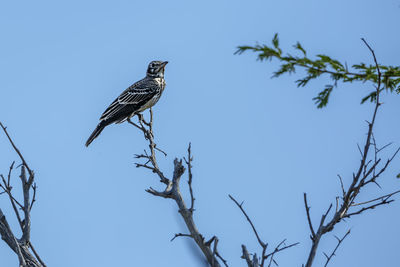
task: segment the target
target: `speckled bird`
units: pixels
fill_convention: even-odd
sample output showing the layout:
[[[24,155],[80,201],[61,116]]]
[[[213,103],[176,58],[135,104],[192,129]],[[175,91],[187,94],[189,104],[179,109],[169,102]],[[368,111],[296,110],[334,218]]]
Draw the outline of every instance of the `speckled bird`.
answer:
[[[89,146],[94,139],[98,137],[105,127],[113,123],[121,123],[156,104],[161,96],[166,84],[164,78],[165,67],[168,61],[153,61],[149,63],[147,70],[146,77],[130,86],[116,99],[109,106],[100,117],[100,122],[87,140],[86,146]]]

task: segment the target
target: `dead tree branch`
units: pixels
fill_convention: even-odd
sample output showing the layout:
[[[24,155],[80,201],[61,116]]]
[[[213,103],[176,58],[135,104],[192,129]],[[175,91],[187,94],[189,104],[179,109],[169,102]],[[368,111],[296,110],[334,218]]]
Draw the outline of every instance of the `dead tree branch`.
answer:
[[[194,202],[195,200],[192,187],[192,177],[193,179],[192,170],[192,166],[191,162],[193,161],[193,157],[191,155],[191,143],[189,143],[188,152],[188,158],[187,160],[184,156],[185,163],[187,164],[188,172],[188,185],[190,193],[191,201],[191,205],[189,210],[192,212],[194,211]]]
[[[277,245],[271,253],[267,254],[268,243],[264,242],[260,237],[253,223],[243,207],[243,202],[239,203],[235,198],[229,195],[229,197],[237,206],[241,211],[250,225],[255,235],[258,242],[262,249],[261,258],[257,257],[256,253],[254,254],[252,260],[247,250],[246,246],[242,243],[242,258],[246,260],[248,267],[265,267],[265,262],[269,259],[268,267],[271,266],[272,262],[277,263],[273,258],[276,253],[297,245],[300,243],[295,243],[281,247],[285,243],[286,239],[285,239]]]
[[[329,256],[328,255],[324,253],[324,255],[325,255],[327,259],[325,264],[324,267],[328,267],[327,266],[332,258],[332,257],[336,255],[335,254],[337,250],[346,237],[350,234],[350,230],[348,230],[345,235],[341,238],[338,238],[336,235],[335,238],[336,238],[338,242],[335,248]]]
[[[194,205],[194,197],[192,187],[192,163],[193,158],[191,154],[191,144],[188,148],[188,156],[185,162],[187,165],[189,178],[188,182],[191,200],[191,203],[189,209],[183,197],[180,188],[180,180],[186,169],[183,165],[182,159],[174,158],[174,169],[172,179],[166,177],[159,167],[156,155],[156,150],[166,155],[162,150],[158,149],[154,140],[153,125],[153,116],[152,109],[150,109],[150,118],[149,122],[145,121],[142,115],[138,116],[138,123],[134,123],[129,118],[128,122],[140,130],[141,130],[146,140],[148,141],[149,151],[144,151],[144,154],[135,155],[137,159],[145,160],[145,163],[135,163],[137,167],[142,167],[150,170],[158,175],[160,182],[165,185],[165,189],[161,191],[156,190],[151,187],[145,191],[155,196],[171,199],[175,201],[179,209],[179,212],[183,219],[190,234],[176,234],[172,240],[180,236],[188,237],[193,239],[202,252],[210,266],[215,267],[220,267],[219,259],[226,266],[228,266],[226,261],[221,256],[217,250],[218,240],[215,236],[210,242],[206,242],[203,236],[199,231],[193,219]]]
[[[36,195],[36,186],[34,183],[34,172],[28,165],[22,154],[15,144],[7,131],[6,127],[0,122],[0,126],[7,137],[14,150],[18,155],[22,163],[20,167],[20,178],[22,186],[23,198],[23,203],[19,202],[13,194],[12,190],[13,188],[11,184],[12,177],[12,173],[14,169],[14,161],[11,165],[8,172],[7,179],[2,175],[1,176],[0,187],[4,193],[8,195],[10,202],[22,232],[22,237],[18,239],[15,236],[3,212],[0,207],[0,234],[2,238],[13,251],[17,254],[19,261],[19,265],[23,267],[45,267],[45,265],[34,248],[30,240],[31,222],[30,214]],[[32,198],[29,196],[32,189],[33,194]]]
[[[307,197],[304,193],[304,201],[308,224],[310,228],[312,244],[305,267],[311,267],[313,263],[320,240],[325,234],[333,230],[336,224],[345,218],[360,214],[367,210],[373,209],[381,205],[389,204],[393,201],[392,196],[400,192],[399,190],[371,200],[358,203],[355,202],[362,189],[365,189],[368,184],[373,183],[379,186],[377,180],[390,164],[399,151],[400,148],[396,150],[394,154],[387,160],[383,166],[379,165],[382,161],[378,154],[389,145],[378,148],[373,134],[373,130],[375,123],[378,110],[381,105],[380,99],[381,85],[381,72],[374,51],[364,39],[362,40],[371,52],[377,69],[378,75],[376,90],[376,100],[371,120],[368,124],[368,128],[367,135],[363,149],[358,146],[361,157],[360,164],[355,173],[353,173],[351,183],[346,190],[341,177],[339,175],[342,196],[337,198],[337,207],[330,220],[326,220],[333,204],[331,204],[326,213],[322,215],[320,223],[316,231],[314,231],[307,201]],[[331,256],[327,256],[327,265],[336,251],[338,247],[344,239],[350,233],[348,232],[342,239],[338,239],[338,244]],[[374,154],[370,156],[372,149]]]

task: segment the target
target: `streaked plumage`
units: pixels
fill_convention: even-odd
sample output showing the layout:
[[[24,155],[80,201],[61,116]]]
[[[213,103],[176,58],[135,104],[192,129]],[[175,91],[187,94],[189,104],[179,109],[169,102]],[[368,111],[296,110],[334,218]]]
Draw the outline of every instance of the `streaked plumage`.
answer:
[[[165,67],[168,62],[157,61],[153,61],[149,64],[145,78],[135,83],[128,88],[116,99],[109,106],[100,117],[100,122],[86,142],[86,146],[89,146],[92,141],[98,136],[107,125],[114,123],[121,123],[135,115],[156,104],[160,97],[165,87],[164,73]]]

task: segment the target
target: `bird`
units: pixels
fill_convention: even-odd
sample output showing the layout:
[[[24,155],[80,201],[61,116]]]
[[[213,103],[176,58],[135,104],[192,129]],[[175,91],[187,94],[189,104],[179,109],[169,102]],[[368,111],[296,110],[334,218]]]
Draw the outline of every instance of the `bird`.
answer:
[[[155,105],[160,98],[165,88],[166,84],[164,77],[165,66],[168,64],[168,61],[161,61],[157,60],[155,61],[151,61],[148,66],[145,78],[138,81],[129,87],[124,91],[112,102],[100,117],[100,121],[88,139],[85,145],[88,147],[94,139],[98,137],[105,127],[114,123],[121,123],[127,120],[145,110]]]

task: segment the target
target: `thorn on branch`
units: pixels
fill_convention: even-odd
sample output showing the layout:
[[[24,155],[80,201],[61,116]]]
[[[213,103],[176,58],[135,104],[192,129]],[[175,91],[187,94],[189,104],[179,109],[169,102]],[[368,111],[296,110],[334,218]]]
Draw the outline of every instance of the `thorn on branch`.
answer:
[[[192,238],[194,237],[190,234],[176,233],[172,239],[170,241],[172,242],[173,241],[178,237],[188,237]]]

